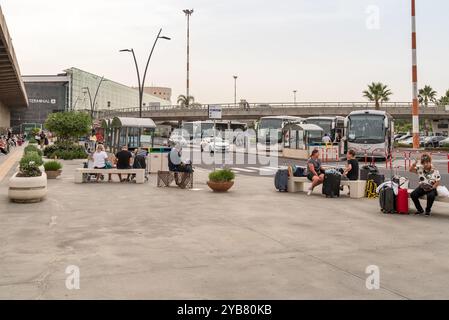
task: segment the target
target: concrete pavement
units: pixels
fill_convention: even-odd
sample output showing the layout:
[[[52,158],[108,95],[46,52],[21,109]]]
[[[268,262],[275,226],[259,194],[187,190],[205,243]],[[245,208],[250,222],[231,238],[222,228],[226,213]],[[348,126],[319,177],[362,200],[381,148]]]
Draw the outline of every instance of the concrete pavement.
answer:
[[[319,299],[408,299],[449,298],[449,256],[447,248],[449,241],[449,206],[437,202],[433,218],[379,214],[377,200],[325,199],[319,193],[309,197],[302,194],[279,193],[274,190],[272,177],[238,176],[234,187],[228,194],[214,194],[206,187],[207,171],[200,169],[195,173],[195,189],[156,188],[156,177],[152,175],[149,183],[142,185],[115,183],[74,184],[73,171],[82,161],[65,161],[62,177],[49,182],[49,193],[45,201],[35,204],[14,204],[7,201],[7,178],[0,183],[0,298],[27,299]],[[367,290],[365,283],[368,275],[364,272],[369,264],[380,267],[380,290]],[[80,290],[66,289],[66,268],[72,265],[80,268]]]

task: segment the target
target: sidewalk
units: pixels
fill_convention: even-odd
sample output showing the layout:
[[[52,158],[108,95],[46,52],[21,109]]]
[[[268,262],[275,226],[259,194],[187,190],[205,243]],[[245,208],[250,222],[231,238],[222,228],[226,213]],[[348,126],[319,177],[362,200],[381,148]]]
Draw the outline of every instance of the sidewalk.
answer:
[[[156,175],[151,175],[149,183],[143,185],[116,183],[74,184],[73,172],[83,161],[65,161],[62,177],[48,183],[49,193],[45,201],[35,204],[14,204],[7,201],[7,178],[0,182],[0,298],[29,299],[311,299],[409,299],[449,298],[449,258],[447,252],[449,217],[447,204],[436,204],[435,211],[440,213],[431,218],[380,214],[377,200],[327,199],[318,194],[308,197],[303,194],[278,193],[274,190],[273,178],[239,176],[231,192],[222,195],[210,192],[206,184],[207,172],[201,169],[195,172],[195,189],[156,188]],[[368,275],[364,272],[369,265],[379,265],[381,290],[367,290],[365,283]],[[80,290],[66,289],[66,268],[71,265],[80,267]]]

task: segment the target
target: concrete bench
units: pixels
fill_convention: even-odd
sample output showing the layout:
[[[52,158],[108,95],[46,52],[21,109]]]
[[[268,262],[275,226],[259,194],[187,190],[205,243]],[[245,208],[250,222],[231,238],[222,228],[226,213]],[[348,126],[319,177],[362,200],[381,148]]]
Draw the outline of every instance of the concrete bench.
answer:
[[[75,183],[82,183],[87,182],[87,175],[92,174],[101,174],[105,175],[114,174],[123,174],[121,175],[135,174],[135,179],[136,183],[141,184],[145,183],[145,169],[115,169],[117,168],[109,169],[103,169],[83,168],[77,168],[75,172]]]
[[[303,192],[307,191],[307,188],[311,183],[306,177],[298,177],[290,176],[288,179],[288,192],[295,193],[299,192]],[[307,187],[306,186],[307,183]]]
[[[439,197],[437,196],[435,200],[435,201],[440,202],[442,202],[449,203],[449,197]],[[415,190],[413,189],[408,189],[408,192],[410,198],[410,194]],[[427,199],[426,195],[420,198],[422,200],[427,200]]]
[[[158,171],[157,174],[157,187],[169,187],[174,180],[176,184],[179,188],[183,189],[188,188],[192,189],[193,187],[193,172],[191,173],[184,172],[162,171]]]
[[[355,181],[347,180],[342,180],[341,182],[341,186],[348,186],[350,190],[350,198],[357,199],[364,198],[365,196],[366,187],[367,181],[361,180],[353,180]]]

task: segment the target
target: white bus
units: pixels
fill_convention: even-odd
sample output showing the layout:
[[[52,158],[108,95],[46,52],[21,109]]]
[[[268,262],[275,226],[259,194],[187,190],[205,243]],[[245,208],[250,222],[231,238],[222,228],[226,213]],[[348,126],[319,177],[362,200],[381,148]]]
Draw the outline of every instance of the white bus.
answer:
[[[270,116],[268,117],[263,117],[258,121],[256,129],[257,129],[257,149],[262,150],[271,151],[269,150],[278,151],[282,151],[283,147],[283,136],[282,132],[284,127],[289,124],[296,123],[300,124],[304,122],[304,118],[292,116]]]
[[[357,157],[382,158],[382,159],[388,157],[392,153],[394,145],[394,121],[391,115],[384,111],[368,110],[364,111],[355,111],[349,114],[345,120],[345,124],[347,135],[347,150],[351,149],[355,151]]]
[[[340,116],[328,117],[323,117],[310,117],[305,120],[305,123],[310,124],[314,124],[320,127],[324,130],[324,134],[328,134],[333,142],[338,141],[337,137],[343,138],[345,134],[345,118]],[[322,143],[321,138],[317,136],[318,137],[309,137],[309,142],[314,143]]]
[[[206,137],[212,137],[214,134],[214,121],[210,120],[205,121],[183,122],[182,127],[183,131],[189,135],[185,138],[191,141],[195,139],[200,140]],[[234,131],[239,130],[241,133],[247,129],[247,124],[240,122],[232,121],[216,120],[215,125],[216,133],[220,132],[222,135],[226,130],[230,130]]]

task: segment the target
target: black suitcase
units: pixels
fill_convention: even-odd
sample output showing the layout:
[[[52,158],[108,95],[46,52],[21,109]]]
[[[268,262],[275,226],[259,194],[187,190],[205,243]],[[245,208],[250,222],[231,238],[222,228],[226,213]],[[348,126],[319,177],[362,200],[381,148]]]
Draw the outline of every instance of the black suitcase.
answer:
[[[374,165],[364,165],[360,170],[360,180],[364,180],[364,181],[368,180],[368,175],[371,174],[377,174],[379,173],[378,168]]]
[[[385,187],[381,189],[380,190],[379,197],[380,207],[382,212],[386,214],[391,214],[395,213],[396,209],[396,196],[393,189],[390,187]]]
[[[385,182],[385,175],[384,175],[377,173],[369,173],[367,179],[367,180],[371,180],[375,182],[377,186],[379,186],[383,183]]]
[[[336,197],[340,197],[340,195],[341,175],[339,174],[331,173],[333,174],[325,174],[325,176],[322,189],[322,193],[328,197],[332,198]]]
[[[288,170],[286,169],[279,169],[276,173],[274,180],[275,187],[278,191],[283,192],[287,192],[288,190]]]

